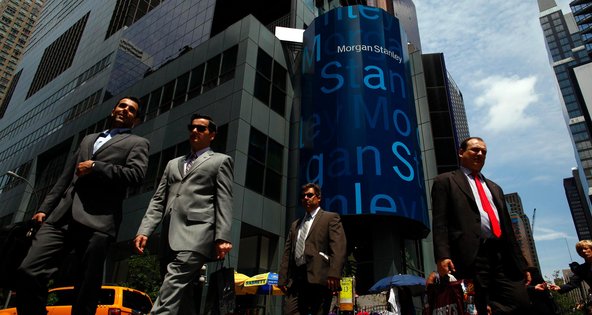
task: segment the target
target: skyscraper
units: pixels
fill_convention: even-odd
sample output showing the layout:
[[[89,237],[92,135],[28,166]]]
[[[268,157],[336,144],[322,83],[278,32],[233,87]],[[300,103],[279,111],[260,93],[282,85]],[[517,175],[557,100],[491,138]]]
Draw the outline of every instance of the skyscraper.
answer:
[[[590,58],[586,52],[579,30],[571,13],[563,15],[554,0],[539,0],[540,22],[545,38],[551,65],[555,73],[560,92],[566,123],[568,125],[576,154],[576,161],[583,174],[582,178],[586,193],[589,197],[592,180],[592,150],[591,133],[592,127],[589,110],[582,93],[591,88],[585,86],[586,82],[578,79],[581,75],[581,67],[586,65],[590,62]]]
[[[567,201],[568,203],[574,224],[575,229],[579,240],[587,240],[592,239],[592,217],[587,197],[581,184],[580,176],[578,171],[575,167],[572,171],[572,177],[564,178],[563,183]]]
[[[516,193],[511,193],[504,196],[506,201],[509,206],[510,215],[515,234],[523,254],[527,261],[529,266],[533,266],[540,270],[540,266],[537,253],[530,221],[528,217],[524,212],[524,211],[520,196]]]
[[[446,68],[444,56],[442,53],[422,54],[422,60],[426,81],[426,88],[429,107],[433,139],[435,150],[437,170],[439,174],[457,169],[459,164],[457,150],[461,142],[470,135],[462,93],[450,75]]]
[[[23,53],[25,51],[29,37],[32,33],[44,2],[44,0],[24,1],[9,0],[0,2],[0,12],[1,16],[0,29],[0,104],[3,104],[3,100],[9,91],[8,88],[12,79],[15,74],[19,75],[15,71]],[[5,106],[0,105],[0,119],[4,114]]]

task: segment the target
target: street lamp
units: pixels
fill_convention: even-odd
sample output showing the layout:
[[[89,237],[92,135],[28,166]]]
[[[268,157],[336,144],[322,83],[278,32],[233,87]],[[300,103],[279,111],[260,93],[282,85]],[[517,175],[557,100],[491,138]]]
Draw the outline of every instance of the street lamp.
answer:
[[[23,181],[29,186],[35,199],[35,209],[38,210],[39,206],[39,197],[31,182],[25,178],[12,171],[7,171],[7,175]],[[26,237],[32,237],[35,232],[35,228],[31,228],[27,233]],[[25,213],[26,215],[26,211],[25,209]]]

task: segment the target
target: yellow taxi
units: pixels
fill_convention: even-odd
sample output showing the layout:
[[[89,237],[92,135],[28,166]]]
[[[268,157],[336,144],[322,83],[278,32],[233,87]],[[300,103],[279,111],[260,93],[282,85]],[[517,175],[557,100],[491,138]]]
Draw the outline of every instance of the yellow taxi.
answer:
[[[139,315],[148,314],[152,307],[152,301],[148,295],[140,291],[126,287],[116,286],[110,286],[104,285],[101,290],[96,315]],[[72,303],[74,299],[73,292],[73,287],[61,287],[49,290],[47,307],[48,315],[71,315]],[[17,315],[16,308],[0,309],[0,315]]]

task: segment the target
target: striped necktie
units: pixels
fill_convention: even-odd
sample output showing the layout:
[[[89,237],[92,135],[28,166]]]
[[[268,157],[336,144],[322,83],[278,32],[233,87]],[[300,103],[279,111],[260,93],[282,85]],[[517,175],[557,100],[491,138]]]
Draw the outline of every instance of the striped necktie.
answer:
[[[196,159],[197,157],[196,153],[194,153],[187,159],[185,167],[185,175],[189,172],[191,168],[193,163]]]
[[[296,244],[295,253],[295,258],[297,259],[301,258],[304,254],[305,242],[306,237],[311,224],[312,219],[311,215],[307,213],[301,226],[300,230]]]

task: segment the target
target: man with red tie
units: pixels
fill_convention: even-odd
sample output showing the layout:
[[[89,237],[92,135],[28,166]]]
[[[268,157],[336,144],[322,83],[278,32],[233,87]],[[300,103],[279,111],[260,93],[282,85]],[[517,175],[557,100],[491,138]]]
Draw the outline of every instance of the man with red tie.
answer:
[[[474,280],[477,310],[479,314],[487,314],[487,305],[491,307],[493,314],[526,314],[529,302],[524,281],[527,264],[516,240],[509,214],[501,187],[484,177],[481,173],[486,158],[487,148],[484,141],[477,137],[469,137],[462,142],[459,149],[460,169],[439,175],[435,178],[432,188],[433,232],[434,251],[438,272],[442,278],[451,273],[457,278]]]

